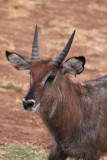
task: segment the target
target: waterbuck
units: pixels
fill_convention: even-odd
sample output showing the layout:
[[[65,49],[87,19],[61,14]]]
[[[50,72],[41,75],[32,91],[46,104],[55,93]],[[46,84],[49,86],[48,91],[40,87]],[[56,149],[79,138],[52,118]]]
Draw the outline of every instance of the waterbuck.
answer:
[[[30,60],[24,58],[20,55],[6,51],[7,58],[16,69],[21,70],[30,70],[30,74],[31,78],[30,83],[30,88],[27,94],[23,100],[23,108],[26,110],[35,112],[37,110],[49,129],[55,140],[55,143],[48,160],[65,160],[68,156],[77,160],[81,158],[84,160],[98,160],[103,154],[107,153],[107,76],[102,77],[97,79],[81,83],[75,83],[70,80],[69,74],[74,75],[80,74],[84,70],[85,60],[84,56],[69,58],[63,65],[62,63],[70,49],[75,34],[75,30],[72,34],[66,45],[60,54],[53,60],[41,60],[39,56],[37,35],[38,31],[36,26],[32,50],[32,59]]]

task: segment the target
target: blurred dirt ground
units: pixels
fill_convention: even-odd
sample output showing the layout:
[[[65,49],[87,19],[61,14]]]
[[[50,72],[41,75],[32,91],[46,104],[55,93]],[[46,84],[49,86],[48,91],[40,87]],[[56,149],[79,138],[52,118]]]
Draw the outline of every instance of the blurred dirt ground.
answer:
[[[107,0],[74,0],[76,1],[70,0],[29,0],[0,0],[0,146],[4,143],[23,143],[27,142],[43,146],[47,150],[49,150],[51,145],[52,141],[46,128],[44,124],[38,115],[33,114],[23,111],[21,106],[23,97],[27,93],[29,86],[29,78],[28,71],[17,71],[10,65],[5,56],[5,50],[13,51],[22,55],[26,56],[31,57],[32,45],[33,38],[34,34],[35,25],[38,24],[39,32],[39,47],[40,57],[45,59],[50,57],[53,58],[61,51],[74,29],[76,29],[76,34],[73,43],[72,48],[69,53],[67,58],[73,56],[80,56],[82,55],[86,57],[86,62],[85,71],[80,75],[75,78],[73,76],[71,80],[79,82],[96,78],[107,74]]]

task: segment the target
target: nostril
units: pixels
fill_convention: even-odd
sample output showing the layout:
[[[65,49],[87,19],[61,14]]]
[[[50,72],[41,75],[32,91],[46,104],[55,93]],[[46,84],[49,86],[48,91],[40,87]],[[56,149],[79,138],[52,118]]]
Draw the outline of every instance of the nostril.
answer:
[[[24,98],[23,102],[23,106],[26,111],[26,109],[30,109],[35,105],[35,101],[33,100],[27,100],[27,102]]]
[[[34,101],[28,101],[27,104],[30,108],[31,107],[34,105]]]

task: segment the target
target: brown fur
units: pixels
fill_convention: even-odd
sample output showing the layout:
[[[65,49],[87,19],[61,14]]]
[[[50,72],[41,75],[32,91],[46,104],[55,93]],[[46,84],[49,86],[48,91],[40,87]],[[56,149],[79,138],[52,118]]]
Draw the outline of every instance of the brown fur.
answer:
[[[49,61],[45,63],[41,63],[41,61],[35,61],[31,63],[31,76],[33,77],[33,81],[31,85],[31,88],[27,96],[31,93],[32,88],[32,94],[34,98],[38,102],[40,102],[39,112],[42,118],[48,127],[53,136],[55,140],[55,144],[53,149],[49,157],[49,160],[64,160],[68,157],[74,158],[78,160],[81,158],[85,160],[99,160],[100,156],[107,152],[107,94],[107,81],[97,81],[97,80],[81,83],[83,84],[77,84],[70,81],[69,77],[63,74],[61,68],[57,68],[49,62]],[[54,72],[56,76],[52,84],[46,84],[42,87],[41,84],[43,79],[50,71]]]
[[[80,84],[71,82],[67,73],[74,75],[79,74],[84,70],[85,60],[84,56],[77,57],[73,57],[68,60],[62,65],[57,68],[52,63],[56,61],[45,60],[33,60],[25,59],[21,56],[15,53],[11,53],[6,51],[7,58],[16,69],[21,70],[31,69],[30,74],[31,72],[31,83],[29,91],[23,101],[23,105],[24,109],[34,111],[38,108],[40,115],[46,124],[55,139],[55,143],[54,147],[51,152],[48,160],[64,160],[68,157],[75,158],[75,160],[83,159],[84,160],[98,160],[103,154],[107,153],[107,76],[102,77],[95,80],[85,82]]]

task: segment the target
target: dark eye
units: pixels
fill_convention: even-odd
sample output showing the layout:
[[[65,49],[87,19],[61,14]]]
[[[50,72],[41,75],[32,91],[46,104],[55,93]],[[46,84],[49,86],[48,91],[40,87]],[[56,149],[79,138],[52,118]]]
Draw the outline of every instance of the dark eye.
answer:
[[[51,75],[47,78],[46,82],[52,82],[54,80],[55,76],[53,73],[52,75]]]

